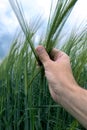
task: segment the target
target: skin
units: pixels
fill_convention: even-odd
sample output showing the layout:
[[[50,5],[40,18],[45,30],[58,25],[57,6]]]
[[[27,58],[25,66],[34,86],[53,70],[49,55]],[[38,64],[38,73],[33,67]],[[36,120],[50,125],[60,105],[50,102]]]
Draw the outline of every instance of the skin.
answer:
[[[38,46],[36,49],[37,54],[39,57],[39,58],[43,65],[45,70],[45,74],[48,81],[49,86],[49,90],[52,97],[54,101],[60,104],[61,105],[74,117],[86,128],[87,128],[87,90],[84,89],[79,86],[75,80],[73,75],[71,67],[70,62],[69,56],[63,52],[56,50],[58,49],[53,49],[51,53],[51,56],[53,60],[51,60],[44,47],[42,46]]]

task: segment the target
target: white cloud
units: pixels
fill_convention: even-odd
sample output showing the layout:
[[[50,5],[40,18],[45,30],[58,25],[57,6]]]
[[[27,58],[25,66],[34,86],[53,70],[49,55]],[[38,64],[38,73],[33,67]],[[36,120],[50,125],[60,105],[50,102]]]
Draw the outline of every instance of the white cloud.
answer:
[[[13,11],[9,2],[9,0],[0,0],[0,37],[2,34],[3,36],[5,32],[6,34],[6,32],[11,34],[15,32],[15,30],[18,26],[18,22],[16,17]]]
[[[3,0],[3,1],[0,0],[0,10],[4,11],[5,12],[6,12],[9,6],[9,4],[7,0]],[[1,13],[1,12],[0,11],[0,13]]]
[[[7,31],[9,33],[15,32],[14,31],[14,30],[18,25],[17,19],[16,18],[14,14],[8,1],[9,0],[2,0],[4,1],[0,0],[0,25],[2,22],[3,26],[4,27],[0,27],[2,28],[1,32],[2,34]]]
[[[37,0],[37,3],[40,11],[41,11],[45,18],[48,18],[49,16],[51,3],[51,0],[46,0],[40,1],[42,0]]]
[[[76,24],[79,25],[80,25],[83,20],[87,21],[87,0],[78,0],[78,1],[75,6],[70,16],[70,19],[69,19],[71,23],[72,26]]]

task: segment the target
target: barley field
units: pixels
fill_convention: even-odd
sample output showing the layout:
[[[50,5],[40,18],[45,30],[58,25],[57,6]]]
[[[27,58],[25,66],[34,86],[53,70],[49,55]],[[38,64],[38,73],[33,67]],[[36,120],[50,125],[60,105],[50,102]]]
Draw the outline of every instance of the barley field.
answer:
[[[1,64],[0,62],[0,130],[85,130],[77,120],[75,119],[58,104],[55,103],[52,99],[49,92],[48,88],[48,84],[46,78],[44,74],[44,70],[42,65],[40,62],[35,50],[35,38],[38,30],[41,23],[39,18],[38,17],[35,23],[34,23],[32,27],[28,24],[26,19],[25,18],[21,4],[21,1],[20,3],[16,0],[9,0],[10,3],[19,22],[21,28],[21,32],[13,39],[12,45],[9,53],[5,58]],[[83,25],[76,29],[73,28],[72,32],[70,34],[63,42],[61,47],[59,47],[62,36],[60,39],[60,35],[63,28],[77,0],[58,0],[56,7],[52,16],[51,11],[50,14],[48,24],[45,32],[44,37],[40,36],[41,37],[38,41],[38,45],[43,45],[46,49],[49,55],[50,55],[51,50],[55,47],[67,53],[70,57],[73,73],[78,84],[82,86],[85,89],[87,89],[87,24]]]

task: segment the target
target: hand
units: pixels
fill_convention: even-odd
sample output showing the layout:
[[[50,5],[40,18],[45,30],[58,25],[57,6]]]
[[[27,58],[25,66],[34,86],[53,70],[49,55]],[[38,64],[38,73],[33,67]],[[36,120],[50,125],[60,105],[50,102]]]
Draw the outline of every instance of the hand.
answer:
[[[73,86],[77,83],[76,82],[73,76],[71,68],[69,56],[64,53],[64,52],[56,50],[58,49],[53,49],[51,53],[51,56],[53,60],[51,60],[44,47],[42,46],[38,46],[36,50],[41,62],[42,62],[43,65],[45,70],[45,74],[47,78],[49,84],[49,88],[52,98],[57,102],[61,104],[62,95],[63,95],[68,93],[68,91],[67,91],[70,86],[74,87]]]
[[[73,116],[86,128],[87,128],[87,90],[82,89],[76,82],[73,76],[71,67],[70,62],[69,56],[68,56],[63,52],[56,50],[58,49],[53,49],[51,53],[51,56],[53,60],[51,60],[44,47],[42,46],[38,46],[36,50],[41,62],[42,62],[43,65],[45,70],[45,74],[47,78],[49,84],[49,88],[52,98],[58,103],[59,103]]]

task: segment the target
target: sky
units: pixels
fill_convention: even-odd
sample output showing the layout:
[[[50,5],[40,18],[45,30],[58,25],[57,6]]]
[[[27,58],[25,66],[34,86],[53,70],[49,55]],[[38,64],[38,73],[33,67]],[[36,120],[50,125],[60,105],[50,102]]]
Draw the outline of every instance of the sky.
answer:
[[[18,22],[14,13],[9,3],[9,0],[0,0],[0,61],[6,56],[9,51],[12,41],[13,38],[17,30],[17,29],[19,26]],[[29,21],[33,19],[33,18],[39,16],[37,15],[41,15],[45,22],[46,21],[47,21],[49,16],[51,1],[52,0],[20,0],[23,6],[23,7],[25,14],[26,17]],[[87,0],[78,0],[78,1],[73,10],[70,16],[66,26],[70,28],[75,25],[79,25],[83,20],[87,20]],[[57,0],[53,0],[54,2],[53,8],[54,6],[55,8],[55,4]]]

